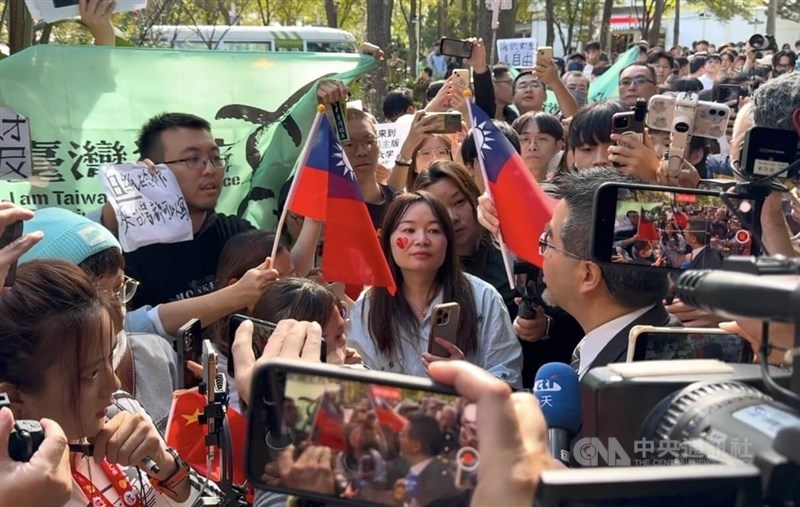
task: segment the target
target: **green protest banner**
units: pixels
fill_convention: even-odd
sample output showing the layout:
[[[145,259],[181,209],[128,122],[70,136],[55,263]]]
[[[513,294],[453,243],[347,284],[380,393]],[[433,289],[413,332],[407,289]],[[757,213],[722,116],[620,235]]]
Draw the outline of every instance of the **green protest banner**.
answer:
[[[188,112],[209,120],[222,153],[229,158],[217,212],[239,215],[262,227],[273,227],[276,220],[274,212],[278,191],[292,171],[316,111],[315,83],[322,77],[336,78],[348,83],[375,67],[375,60],[367,55],[303,53],[163,50],[159,49],[37,45],[0,61],[0,104],[30,119],[34,173],[30,180],[19,182],[0,181],[0,200],[13,202],[32,209],[56,206],[86,214],[106,202],[98,177],[99,166],[138,160],[138,153],[134,141],[141,126],[151,117],[162,112]]]
[[[638,46],[634,46],[625,53],[619,56],[618,60],[605,72],[590,83],[588,97],[590,103],[599,102],[611,99],[615,99],[619,97],[619,75],[624,68],[638,60],[639,54]]]

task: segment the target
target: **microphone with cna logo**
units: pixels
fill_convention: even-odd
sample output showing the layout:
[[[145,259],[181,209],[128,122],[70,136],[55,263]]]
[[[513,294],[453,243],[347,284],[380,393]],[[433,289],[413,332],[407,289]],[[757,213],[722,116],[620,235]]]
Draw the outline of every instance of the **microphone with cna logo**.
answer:
[[[534,393],[538,400],[548,427],[549,448],[553,458],[560,461],[566,466],[570,466],[571,460],[570,441],[577,433],[581,424],[581,411],[578,376],[570,366],[564,363],[552,362],[544,365],[538,370],[535,380]]]

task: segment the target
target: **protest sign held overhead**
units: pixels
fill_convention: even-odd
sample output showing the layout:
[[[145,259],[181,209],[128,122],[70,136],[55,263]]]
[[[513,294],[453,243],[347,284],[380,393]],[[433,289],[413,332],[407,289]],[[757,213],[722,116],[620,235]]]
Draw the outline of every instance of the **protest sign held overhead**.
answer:
[[[174,174],[166,165],[158,165],[154,175],[146,166],[132,163],[115,166],[105,166],[101,168],[100,178],[108,199],[114,210],[119,228],[119,240],[124,252],[130,252],[147,245],[158,243],[174,243],[193,239],[192,226],[186,203]]]
[[[79,0],[24,0],[33,19],[51,23],[55,21],[71,18],[79,16]],[[115,0],[114,12],[128,12],[140,10],[145,8],[147,4],[147,0]]]
[[[497,49],[499,61],[511,66],[521,68],[532,68],[535,64],[535,55],[537,47],[537,42],[535,38],[516,38],[514,39],[501,39],[497,40]]]

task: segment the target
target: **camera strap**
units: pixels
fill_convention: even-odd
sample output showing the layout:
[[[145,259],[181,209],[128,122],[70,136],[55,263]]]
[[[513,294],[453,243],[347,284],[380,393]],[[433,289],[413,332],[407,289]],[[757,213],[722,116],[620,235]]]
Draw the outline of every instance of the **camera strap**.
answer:
[[[111,464],[105,458],[100,465],[104,473],[125,507],[146,507],[140,496],[135,493],[133,488],[127,478],[118,465]],[[90,501],[93,506],[100,507],[113,507],[114,503],[109,500],[91,481],[82,474],[76,470],[72,470],[72,475],[85,497]]]

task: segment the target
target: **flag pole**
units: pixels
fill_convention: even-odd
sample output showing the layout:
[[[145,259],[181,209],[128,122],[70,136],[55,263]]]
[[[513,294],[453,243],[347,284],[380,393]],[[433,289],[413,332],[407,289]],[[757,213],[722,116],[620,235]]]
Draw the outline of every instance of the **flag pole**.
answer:
[[[499,230],[495,236],[498,242],[500,249],[506,274],[508,279],[509,284],[512,288],[515,286],[513,272],[511,264],[510,254],[503,240],[502,234]],[[488,176],[486,171],[481,147],[476,144],[479,165],[484,184],[484,188],[487,195],[494,201],[490,188]],[[470,119],[473,129],[476,128],[474,116],[472,113],[472,107],[478,107],[468,103],[470,114]],[[465,90],[464,95],[468,100],[471,95],[471,90]]]
[[[325,116],[325,105],[319,104],[316,109],[317,113],[313,121],[305,144],[298,159],[300,161],[298,169],[294,175],[288,194],[275,231],[276,236],[273,244],[270,257],[274,260],[277,254],[280,243],[281,236],[290,205],[294,197],[301,174],[309,156],[311,148],[315,140],[318,129],[321,121]]]

